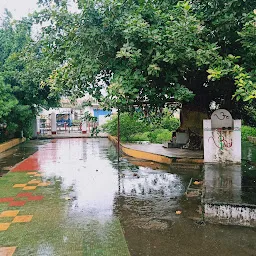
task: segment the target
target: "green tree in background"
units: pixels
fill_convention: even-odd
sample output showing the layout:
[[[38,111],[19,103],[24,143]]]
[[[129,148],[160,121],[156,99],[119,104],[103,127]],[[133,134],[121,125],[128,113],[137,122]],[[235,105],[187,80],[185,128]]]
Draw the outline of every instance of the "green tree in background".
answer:
[[[32,26],[33,24],[31,18],[24,18],[20,21],[14,21],[10,13],[6,10],[0,29],[0,85],[1,89],[0,100],[3,103],[0,107],[0,123],[5,124],[8,133],[2,134],[2,138],[17,135],[15,136],[20,136],[20,132],[23,131],[25,136],[27,137],[31,136],[32,128],[32,123],[37,113],[40,106],[48,107],[49,106],[56,106],[59,97],[55,95],[56,96],[51,97],[49,87],[45,86],[40,88],[40,81],[47,78],[52,70],[50,62],[45,59],[40,59],[40,49],[35,41],[32,40],[31,35]]]
[[[14,96],[12,92],[12,89],[10,85],[5,84],[2,77],[0,77],[0,96],[1,94],[0,101],[0,122],[2,125],[5,121],[6,116],[8,116],[13,109],[14,109],[16,105],[17,107],[18,101]]]

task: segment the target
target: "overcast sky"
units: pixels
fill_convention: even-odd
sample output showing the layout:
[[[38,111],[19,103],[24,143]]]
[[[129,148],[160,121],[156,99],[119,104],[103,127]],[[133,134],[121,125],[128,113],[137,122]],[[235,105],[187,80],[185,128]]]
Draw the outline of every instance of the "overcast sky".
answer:
[[[15,19],[20,19],[25,16],[27,16],[27,14],[33,12],[37,7],[36,2],[37,4],[37,0],[0,0],[0,15],[1,17],[3,13],[5,8],[6,8],[12,12],[14,20]]]

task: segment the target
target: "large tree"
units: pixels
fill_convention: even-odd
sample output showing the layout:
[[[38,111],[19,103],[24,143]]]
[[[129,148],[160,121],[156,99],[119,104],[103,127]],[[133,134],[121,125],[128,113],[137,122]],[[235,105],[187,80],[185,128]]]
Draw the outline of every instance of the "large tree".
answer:
[[[246,46],[251,34],[246,16],[253,15],[254,1],[243,1],[235,0],[225,3],[220,0],[199,1],[183,2],[159,0],[78,0],[78,12],[71,12],[66,1],[51,1],[43,0],[48,7],[34,16],[43,26],[41,38],[42,52],[45,57],[59,63],[50,76],[43,84],[51,85],[53,92],[69,95],[74,94],[79,95],[88,92],[109,106],[127,107],[127,105],[141,104],[147,102],[152,106],[161,106],[166,102],[173,100],[185,103],[191,101],[187,106],[190,110],[207,111],[211,103],[230,109],[240,109],[244,100],[252,102],[256,96],[255,91],[255,74],[251,71],[250,62],[247,57]],[[240,103],[236,103],[232,97],[234,95]],[[102,88],[105,92],[102,97]]]

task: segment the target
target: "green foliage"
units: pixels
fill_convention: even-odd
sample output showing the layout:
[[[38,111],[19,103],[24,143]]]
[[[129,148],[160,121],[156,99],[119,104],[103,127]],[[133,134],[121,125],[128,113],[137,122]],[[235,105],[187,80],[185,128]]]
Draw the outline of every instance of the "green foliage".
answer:
[[[246,126],[242,126],[241,132],[242,136],[242,140],[246,141],[248,136],[251,136],[256,137],[256,128],[254,127]]]
[[[141,119],[138,113],[132,115],[128,113],[121,113],[120,116],[120,135],[122,141],[149,141],[153,143],[162,143],[171,139],[172,133],[169,129],[158,128],[153,125],[148,125],[145,119]],[[103,127],[104,130],[113,136],[117,136],[117,116],[113,116],[112,119],[107,122]],[[172,118],[168,119],[165,116],[165,121],[163,122],[167,127],[172,129],[178,124],[176,119]]]
[[[136,115],[142,120],[147,123],[148,126],[150,130],[153,130],[159,128],[159,129],[163,128],[168,130],[173,131],[177,130],[180,125],[180,121],[172,116],[173,112],[174,111],[171,111],[167,108],[161,109],[163,108],[156,108],[154,109],[146,107],[144,109],[138,108],[136,111]]]
[[[139,120],[137,116],[136,115],[132,115],[128,113],[121,113],[120,116],[120,136],[122,141],[130,141],[132,137],[135,133],[139,133],[147,131],[148,127],[147,126],[143,121]],[[103,129],[110,134],[114,136],[117,136],[117,115],[114,115],[103,127]]]
[[[150,140],[149,136],[150,132],[146,132],[142,133],[137,133],[133,135],[132,134],[131,141],[150,141]]]
[[[0,75],[0,123],[5,123],[6,121],[5,117],[6,118],[18,103],[18,101],[15,97],[12,92],[12,89],[10,85],[6,85],[4,82],[2,77]]]
[[[256,127],[256,103],[254,100],[254,102],[246,104],[243,105],[242,108],[240,108],[241,115],[243,122],[244,125],[247,125],[252,127]]]
[[[156,129],[150,132],[138,133],[137,133],[131,137],[130,141],[149,141],[152,143],[161,143],[159,144],[166,142],[166,141],[170,141],[172,136],[172,132],[171,132],[167,129]]]
[[[31,35],[32,22],[31,18],[24,18],[20,21],[13,21],[10,12],[6,11],[3,17],[3,21],[0,27],[0,123],[2,122],[7,125],[5,136],[9,137],[16,136],[20,136],[22,130],[25,137],[30,137],[32,134],[32,125],[39,108],[42,107],[56,106],[59,98],[57,95],[51,96],[50,91],[48,86],[41,87],[40,84],[41,80],[46,79],[52,71],[53,65],[50,61],[44,58],[41,58],[40,44],[38,44],[32,40]]]
[[[175,131],[179,128],[180,124],[180,121],[176,118],[169,116],[164,116],[161,122],[161,127],[165,129],[168,129],[170,131]]]
[[[218,44],[221,57],[219,56],[208,71],[209,75],[208,78],[210,82],[218,80],[223,81],[229,80],[228,86],[229,90],[233,93],[233,97],[238,101],[240,100],[252,102],[256,97],[255,62],[256,55],[255,48],[255,20],[256,14],[255,7],[255,1],[253,0],[242,1],[238,0],[230,0],[227,5],[223,0],[204,0],[202,1],[193,1],[193,5],[199,18],[205,21],[205,35],[209,41],[213,42]]]
[[[170,141],[172,136],[172,132],[168,131],[170,130],[164,129],[157,129],[150,132],[149,136],[150,142],[155,143],[162,143],[168,141]]]
[[[97,117],[92,116],[90,112],[86,111],[85,113],[84,111],[84,115],[82,119],[85,121],[90,122],[92,125],[93,123],[93,128],[91,130],[91,137],[95,136],[97,137],[100,131],[100,130],[96,124],[97,122]]]
[[[54,63],[51,73],[48,78],[44,77],[42,84],[51,86],[52,94],[61,94],[82,96],[85,91],[97,98],[105,108],[115,107],[124,111],[133,104],[140,105],[146,101],[153,107],[162,107],[166,101],[173,100],[183,102],[190,102],[195,95],[195,105],[208,110],[210,102],[215,101],[222,106],[226,106],[231,100],[232,94],[238,100],[252,101],[255,97],[255,64],[254,16],[253,12],[254,0],[241,1],[237,0],[231,0],[228,4],[221,0],[183,1],[170,0],[156,1],[111,0],[101,1],[97,0],[77,1],[79,12],[73,13],[69,12],[66,1],[56,1],[54,6],[47,0],[41,0],[40,4],[45,4],[46,8],[34,15],[35,21],[39,23],[47,21],[39,41],[43,57],[50,63]],[[196,100],[204,95],[203,103]],[[105,93],[102,96],[102,88]]]
[[[51,85],[53,92],[66,94],[88,92],[99,99],[105,107],[116,107],[125,109],[127,105],[140,104],[146,100],[153,106],[162,106],[167,101],[173,98],[177,101],[186,102],[191,100],[194,95],[187,85],[187,77],[190,72],[201,70],[205,73],[205,66],[210,65],[218,56],[218,47],[213,43],[209,43],[202,38],[204,28],[193,12],[188,2],[181,2],[177,5],[168,1],[100,1],[91,0],[86,2],[78,1],[80,13],[69,13],[67,7],[56,5],[38,13],[36,18],[39,22],[46,19],[50,21],[49,26],[44,28],[41,40],[44,46],[43,51],[48,59],[59,61],[59,67],[55,68],[47,82]],[[101,96],[101,88],[105,88],[107,95]]]
[[[97,122],[97,117],[92,116],[92,114],[90,112],[86,111],[85,113],[84,111],[84,116],[82,118],[83,120],[89,122],[93,122],[93,123]]]

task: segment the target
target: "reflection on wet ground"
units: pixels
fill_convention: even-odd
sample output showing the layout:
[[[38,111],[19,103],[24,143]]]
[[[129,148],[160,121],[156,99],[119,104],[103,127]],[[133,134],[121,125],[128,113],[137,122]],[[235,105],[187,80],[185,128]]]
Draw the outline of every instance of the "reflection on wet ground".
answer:
[[[227,177],[223,173],[216,174],[212,166],[205,167],[204,178],[201,167],[175,165],[171,168],[150,162],[139,162],[133,159],[123,158],[118,163],[115,149],[107,139],[67,139],[63,140],[53,140],[38,146],[26,145],[37,152],[25,160],[0,179],[0,209],[6,215],[10,209],[16,210],[15,214],[29,216],[34,215],[27,223],[15,224],[10,220],[0,217],[0,230],[2,222],[7,223],[11,221],[10,227],[3,231],[4,236],[0,236],[0,246],[15,248],[15,255],[107,255],[115,256],[130,255],[136,256],[141,255],[158,256],[175,255],[255,255],[256,248],[256,229],[252,228],[206,224],[198,221],[202,216],[202,208],[201,201],[196,198],[186,198],[184,195],[191,179],[206,180],[206,192],[205,199],[224,200],[240,200],[240,202],[253,203],[251,196],[255,191],[255,187],[247,176],[248,172],[239,167]],[[33,194],[26,194],[23,206],[9,206],[20,200],[20,193],[27,192],[22,190],[28,190]],[[216,191],[215,185],[220,189],[226,188],[226,192]],[[255,178],[255,173],[252,169],[248,175]],[[12,201],[1,203],[1,199],[6,201],[7,199]],[[2,230],[8,226],[2,224]],[[243,193],[243,189],[250,191]],[[177,211],[182,212],[178,216]],[[222,197],[218,198],[220,192]]]
[[[256,145],[251,143],[252,142],[245,141],[243,142],[242,143],[242,159],[245,160],[246,160],[250,162],[254,165],[256,165]]]
[[[256,227],[256,168],[248,168],[248,164],[236,165],[221,164],[217,165],[209,164],[205,164],[204,169],[204,195],[203,199],[205,204],[204,209],[205,219],[214,223],[218,223],[239,225]]]
[[[205,164],[204,169],[204,185],[206,190],[205,193],[205,200],[209,202],[224,202],[240,204],[256,204],[256,167],[250,166],[244,162],[242,165],[223,165],[209,164]]]
[[[22,161],[29,156],[37,151],[40,147],[46,143],[50,142],[49,141],[43,140],[39,141],[28,141],[10,149],[7,151],[0,153],[0,176],[4,175],[6,173],[16,164]]]

